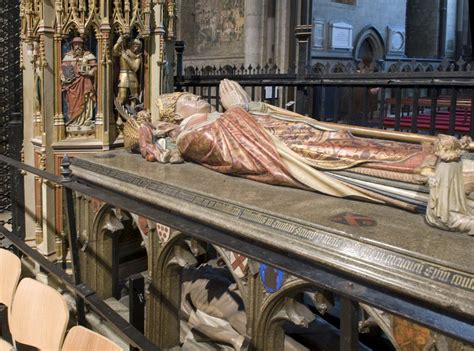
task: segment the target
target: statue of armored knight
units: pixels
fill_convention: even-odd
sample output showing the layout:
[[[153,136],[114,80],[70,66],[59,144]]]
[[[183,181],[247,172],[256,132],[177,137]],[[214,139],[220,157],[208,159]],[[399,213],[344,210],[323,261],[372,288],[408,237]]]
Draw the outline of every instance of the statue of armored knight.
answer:
[[[122,36],[121,34],[113,48],[113,56],[119,58],[119,65],[120,69],[118,87],[118,92],[115,103],[117,110],[122,118],[127,119],[129,114],[134,114],[136,111],[136,107],[140,102],[141,89],[138,75],[142,64],[142,43],[138,37],[126,45],[123,34]],[[123,107],[128,106],[128,111]]]

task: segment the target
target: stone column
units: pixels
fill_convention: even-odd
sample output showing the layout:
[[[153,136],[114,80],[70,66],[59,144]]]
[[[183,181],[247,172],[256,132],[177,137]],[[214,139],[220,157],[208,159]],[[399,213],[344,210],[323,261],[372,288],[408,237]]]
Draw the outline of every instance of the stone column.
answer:
[[[421,0],[407,0],[406,33],[407,37],[406,46],[406,54],[408,57],[427,58],[433,58],[438,56],[438,51],[439,41],[438,35],[440,27],[440,0],[433,0],[429,1]]]
[[[184,72],[183,57],[185,49],[185,42],[183,41],[177,41],[175,45],[176,57],[176,63],[177,69],[176,68],[177,75],[176,73],[177,77],[180,81],[183,79]]]
[[[59,74],[55,76],[55,81],[56,93],[57,99],[55,99],[55,104],[54,127],[54,142],[58,142],[66,138],[66,134],[64,116],[62,109],[62,92],[61,79]],[[61,65],[62,38],[62,36],[56,33],[54,36],[54,47],[56,54],[56,60],[55,64]]]
[[[162,83],[161,85],[164,60],[164,52],[163,54],[165,32],[164,21],[164,14],[165,0],[159,0],[154,4],[152,13],[154,26],[150,36],[150,59],[149,63],[150,91],[150,105],[149,107],[152,115],[152,119],[158,118],[158,108],[154,102],[162,92]]]
[[[446,47],[447,25],[447,5],[448,1],[446,0],[440,0],[439,17],[439,21],[438,44],[438,58],[442,58],[446,57]]]
[[[42,1],[42,7],[43,19],[40,24],[38,32],[40,36],[40,54],[43,58],[41,87],[42,95],[42,111],[44,131],[41,143],[41,152],[44,163],[43,167],[48,172],[55,174],[55,161],[54,152],[52,145],[55,141],[55,103],[54,105],[55,98],[55,73],[57,69],[55,59],[55,51],[54,26],[55,16],[54,5],[50,2]],[[41,186],[42,204],[42,222],[43,242],[37,247],[41,253],[53,260],[55,259],[56,240],[55,225],[55,196],[54,185],[47,181],[43,181]]]
[[[98,37],[98,56],[97,91],[97,97],[96,132],[96,138],[102,141],[103,149],[108,150],[115,139],[116,135],[115,121],[113,105],[113,76],[112,72],[111,41],[111,26],[109,22],[108,10],[102,16],[102,22],[100,28],[100,34]]]
[[[176,0],[168,0],[166,4],[166,8],[164,10],[166,14],[167,22],[168,22],[164,39],[164,46],[163,50],[164,56],[164,60],[165,64],[163,68],[161,79],[162,93],[169,93],[174,91],[174,84],[173,80],[174,76],[175,56],[176,28],[177,19],[176,10]]]
[[[275,29],[275,62],[281,70],[285,70],[289,67],[290,63],[290,57],[292,56],[290,52],[290,45],[291,41],[294,41],[293,30],[291,20],[291,7],[290,0],[279,0],[276,5],[276,21],[274,31]]]
[[[263,64],[262,60],[263,52],[263,43],[264,21],[263,17],[264,9],[264,1],[246,0],[245,3],[245,42],[244,46],[245,50],[245,64],[247,67],[250,63],[253,67],[259,64]]]
[[[472,5],[472,1],[470,1],[468,5],[469,11],[469,15],[470,31],[469,33],[469,30],[465,30],[471,35],[467,35],[470,37],[470,42],[468,42],[468,45],[470,45],[471,49],[470,55],[471,53],[471,59],[474,55],[473,53],[474,49],[474,19],[473,21],[474,15],[474,6]]]
[[[455,54],[455,60],[460,59],[463,53],[463,38],[464,12],[465,0],[458,0],[457,2],[456,15],[456,31]]]
[[[311,40],[312,25],[311,22],[312,15],[310,15],[312,7],[311,4],[311,0],[301,0],[300,11],[300,19],[298,24],[295,29],[295,35],[297,39],[297,50],[296,54],[297,66],[297,75],[300,80],[305,77],[310,58]],[[308,91],[303,88],[305,87],[298,87],[296,95],[296,112],[302,114],[307,114],[311,115],[313,113],[308,109],[310,108]]]
[[[100,3],[100,26],[99,31],[96,35],[97,43],[97,61],[98,65],[96,78],[97,94],[97,108],[95,124],[95,133],[96,139],[102,142],[102,148],[107,151],[116,138],[115,128],[115,124],[113,104],[113,76],[112,72],[111,43],[111,27],[110,18],[111,0],[102,0]]]
[[[35,162],[34,149],[33,145],[30,141],[36,136],[35,132],[31,126],[36,117],[35,113],[33,97],[30,93],[35,88],[34,73],[34,63],[32,60],[32,51],[28,49],[28,44],[22,43],[24,71],[23,72],[23,123],[24,147],[23,153],[24,155],[24,162],[29,165],[34,166]],[[34,214],[35,212],[35,205],[34,201],[31,201],[31,194],[35,194],[35,177],[31,174],[27,174],[25,177],[25,197],[24,201],[25,205],[25,220],[26,242],[35,242],[36,223]]]
[[[305,74],[307,65],[309,64],[309,60],[311,44],[312,21],[311,20],[313,16],[309,14],[312,12],[311,0],[301,0],[300,11],[300,17],[299,22],[295,29],[295,35],[297,39],[297,74],[301,77]]]

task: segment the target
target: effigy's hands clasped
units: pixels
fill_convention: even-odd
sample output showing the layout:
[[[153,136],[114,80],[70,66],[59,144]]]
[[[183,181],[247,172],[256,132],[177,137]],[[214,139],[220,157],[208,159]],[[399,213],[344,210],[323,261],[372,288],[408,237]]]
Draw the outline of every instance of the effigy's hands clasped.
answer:
[[[219,88],[219,93],[220,97],[223,107],[227,110],[233,107],[238,106],[248,111],[251,100],[249,96],[245,90],[236,82],[226,79],[221,81]]]

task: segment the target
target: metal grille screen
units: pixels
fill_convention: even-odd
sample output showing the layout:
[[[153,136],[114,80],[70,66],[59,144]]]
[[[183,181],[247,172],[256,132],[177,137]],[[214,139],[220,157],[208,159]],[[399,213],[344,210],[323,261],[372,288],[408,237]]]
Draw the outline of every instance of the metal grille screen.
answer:
[[[9,147],[8,142],[9,138],[8,129],[8,125],[12,112],[22,112],[22,80],[19,59],[20,31],[19,0],[0,0],[0,153],[4,155],[9,155]],[[4,212],[9,210],[11,206],[10,190],[10,169],[3,164],[0,164],[0,212]]]

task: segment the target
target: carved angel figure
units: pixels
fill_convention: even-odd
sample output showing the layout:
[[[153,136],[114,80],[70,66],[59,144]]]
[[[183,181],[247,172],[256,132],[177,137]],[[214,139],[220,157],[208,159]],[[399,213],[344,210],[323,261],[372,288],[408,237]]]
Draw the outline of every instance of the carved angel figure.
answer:
[[[243,88],[235,82],[224,80],[220,86],[220,97],[226,113],[212,112],[211,107],[208,103],[189,93],[178,93],[161,96],[158,102],[160,114],[139,127],[139,148],[143,157],[149,161],[170,162],[172,153],[181,155],[185,160],[192,161],[219,172],[242,177],[266,183],[313,190],[336,197],[346,197],[390,205],[412,211],[426,208],[426,220],[434,226],[474,234],[474,212],[472,202],[466,197],[460,157],[469,144],[448,136],[424,137],[320,122],[261,102],[253,102]],[[414,185],[420,186],[432,184],[429,195],[412,190]],[[394,141],[401,138],[422,142],[406,142]],[[362,134],[379,138],[360,137],[356,134]]]

